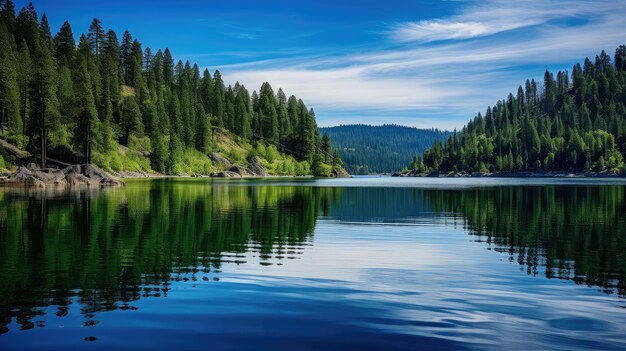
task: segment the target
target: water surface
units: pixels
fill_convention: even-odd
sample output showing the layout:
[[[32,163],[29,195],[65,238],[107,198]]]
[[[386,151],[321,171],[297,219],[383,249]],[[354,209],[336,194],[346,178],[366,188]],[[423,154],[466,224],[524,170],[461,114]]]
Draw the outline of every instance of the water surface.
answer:
[[[358,178],[343,180],[173,180],[133,181],[121,189],[70,191],[34,191],[0,190],[0,350],[130,349],[162,350],[407,350],[430,349],[626,349],[626,184],[623,180],[551,179],[457,179]]]

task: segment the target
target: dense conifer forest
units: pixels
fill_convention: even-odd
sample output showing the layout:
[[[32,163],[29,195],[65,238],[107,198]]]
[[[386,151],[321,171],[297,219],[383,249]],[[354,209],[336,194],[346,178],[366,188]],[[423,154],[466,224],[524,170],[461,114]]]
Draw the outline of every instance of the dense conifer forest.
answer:
[[[543,81],[528,80],[506,99],[499,101],[492,107],[488,107],[484,115],[480,113],[461,130],[443,142],[437,142],[420,156],[415,157],[409,166],[415,173],[464,171],[471,172],[567,171],[591,171],[615,173],[626,173],[624,158],[626,154],[626,46],[622,45],[617,48],[613,59],[604,51],[593,60],[588,58],[581,64],[574,65],[572,72],[560,71],[556,75],[546,70]]]
[[[107,170],[152,170],[166,174],[205,173],[214,168],[208,156],[209,152],[221,152],[232,161],[244,164],[254,155],[259,155],[272,173],[329,175],[341,161],[332,155],[332,146],[319,135],[313,110],[295,96],[287,96],[280,88],[277,92],[267,83],[251,93],[241,84],[225,86],[219,71],[200,70],[197,64],[174,60],[170,49],[156,50],[144,46],[126,30],[120,37],[112,30],[107,30],[98,19],[94,19],[86,33],[76,37],[69,22],[65,22],[57,33],[53,35],[45,14],[39,17],[32,3],[17,13],[12,0],[0,0],[0,114],[3,138],[21,148],[25,148],[37,157],[43,168],[48,158],[70,163],[93,163]]]
[[[452,133],[435,129],[419,129],[411,127],[392,125],[373,126],[359,124],[357,125],[345,125],[334,127],[320,128],[321,134],[328,134],[333,145],[339,149],[339,153],[346,169],[352,174],[390,173],[402,169],[415,154],[423,152],[437,140],[443,140]]]

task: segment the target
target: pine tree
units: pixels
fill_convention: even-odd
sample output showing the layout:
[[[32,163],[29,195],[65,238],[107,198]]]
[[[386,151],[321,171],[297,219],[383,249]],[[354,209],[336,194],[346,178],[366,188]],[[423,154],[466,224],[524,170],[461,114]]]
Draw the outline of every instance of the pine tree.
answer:
[[[40,27],[44,42],[47,44],[49,49],[52,50],[53,46],[53,39],[52,37],[50,28],[46,14],[44,13],[42,16]]]
[[[40,37],[35,40],[32,52],[32,78],[30,87],[31,107],[28,122],[28,135],[31,136],[29,148],[40,155],[42,167],[46,168],[46,162],[48,143],[48,134],[50,130],[55,131],[59,130],[56,123],[59,115],[58,109],[56,73],[56,66],[50,51],[47,46]]]
[[[152,167],[158,172],[165,173],[169,170],[167,168],[169,160],[169,147],[165,137],[161,132],[156,132],[152,137],[152,153],[150,154],[151,162]]]
[[[282,149],[288,143],[292,132],[291,122],[289,116],[287,108],[287,99],[285,93],[280,88],[277,94],[278,105],[276,109],[277,111],[277,117],[280,130],[279,133],[279,140]]]
[[[164,52],[163,67],[163,74],[164,80],[167,85],[172,85],[174,82],[174,75],[173,71],[174,67],[174,61],[170,52],[169,48],[166,48]]]
[[[120,53],[119,45],[116,33],[112,30],[109,30],[106,35],[103,50],[103,58],[101,64],[101,77],[103,77],[103,102],[101,106],[100,116],[104,116],[108,115],[108,108],[111,107],[111,113],[115,113],[121,101],[121,87],[123,80],[119,59]]]
[[[6,125],[14,134],[22,134],[23,122],[20,112],[20,101],[18,79],[18,71],[16,65],[16,58],[12,49],[8,32],[4,24],[0,21],[0,128]]]
[[[123,34],[122,41],[120,48],[120,55],[121,65],[125,83],[129,86],[131,84],[130,73],[132,69],[132,57],[131,57],[133,45],[133,40],[131,35],[127,29]]]
[[[92,84],[88,69],[88,58],[81,55],[77,57],[75,79],[74,83],[77,108],[74,138],[75,145],[81,149],[84,159],[84,163],[91,163],[92,146],[97,135],[98,131],[97,114],[92,91]]]
[[[199,150],[204,153],[208,153],[210,149],[211,144],[211,140],[212,128],[210,121],[210,117],[206,114],[203,105],[198,103],[197,108],[197,113],[198,123],[196,143],[195,147]]]
[[[23,137],[27,135],[26,130],[30,114],[32,102],[30,97],[31,89],[31,83],[33,72],[32,62],[30,52],[24,40],[17,54],[16,64],[19,94],[20,98],[20,113],[22,121],[22,129],[21,133]]]
[[[225,90],[223,81],[221,77],[221,73],[217,69],[213,76],[213,87],[211,97],[212,101],[211,102],[210,111],[214,118],[215,118],[214,125],[220,128],[224,128],[225,96]]]
[[[56,50],[56,58],[60,65],[70,66],[73,62],[76,45],[70,23],[65,21],[61,27],[59,31],[55,36],[54,41],[54,46]]]
[[[622,72],[622,71],[626,71],[626,45],[620,45],[616,50],[614,61],[616,70]]]
[[[140,99],[145,99],[144,92],[146,83],[144,79],[142,66],[143,60],[143,51],[140,43],[135,39],[132,44],[130,54],[127,58],[127,84],[135,88]]]
[[[122,139],[122,145],[128,146],[129,141],[131,132],[140,131],[142,130],[141,116],[141,112],[136,100],[134,96],[128,96],[123,99],[120,108],[120,124],[122,128],[124,133]]]
[[[14,4],[12,0],[0,0],[0,22],[2,22],[8,31],[11,32],[14,30],[16,20],[15,15],[15,8]]]
[[[169,157],[166,166],[167,172],[171,174],[180,174],[179,165],[182,161],[183,152],[184,152],[182,144],[180,140],[176,134],[170,134],[169,147],[168,154],[169,152]]]
[[[325,133],[322,138],[321,146],[321,150],[323,155],[324,162],[328,164],[330,164],[332,156],[331,154],[332,152],[332,145],[329,137],[327,133]]]
[[[276,103],[274,93],[269,83],[265,82],[261,87],[259,95],[259,108],[258,106],[260,124],[259,135],[274,144],[278,142],[279,136],[278,115],[276,109]]]
[[[38,42],[42,36],[38,16],[31,2],[27,7],[21,9],[16,19],[14,35],[16,44],[25,41],[31,51],[35,47],[33,46],[42,44]]]
[[[96,18],[94,18],[89,27],[88,36],[87,36],[90,48],[92,52],[95,56],[98,61],[99,61],[101,53],[102,53],[104,44],[106,39],[104,30],[100,20]]]
[[[236,91],[235,114],[238,118],[235,124],[234,128],[234,132],[238,135],[245,139],[249,139],[252,137],[252,133],[250,117],[251,110],[250,103],[250,97],[248,92],[244,86],[240,84]]]

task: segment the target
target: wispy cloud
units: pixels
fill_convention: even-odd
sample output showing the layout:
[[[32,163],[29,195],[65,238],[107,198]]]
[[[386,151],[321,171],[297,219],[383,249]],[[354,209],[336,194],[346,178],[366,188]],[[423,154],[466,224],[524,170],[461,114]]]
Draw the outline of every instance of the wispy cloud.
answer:
[[[250,33],[238,32],[240,33],[233,33],[232,36],[238,39],[250,40],[254,40],[258,38],[258,35]]]
[[[428,42],[455,39],[465,39],[486,36],[517,29],[541,25],[548,23],[552,20],[558,19],[575,18],[607,10],[606,6],[598,2],[546,1],[522,1],[516,2],[496,0],[491,0],[478,3],[472,3],[467,7],[462,9],[459,14],[448,18],[423,20],[415,22],[405,22],[394,25],[389,32],[390,37],[395,41],[404,42]]]
[[[424,126],[430,120],[433,127],[462,126],[473,113],[483,109],[516,88],[526,77],[541,77],[544,67],[570,68],[571,64],[603,49],[612,50],[626,40],[623,30],[626,26],[626,9],[620,1],[600,1],[550,2],[528,1],[512,5],[504,1],[490,1],[486,3],[468,3],[454,16],[395,25],[383,36],[386,40],[376,47],[363,51],[352,51],[348,47],[344,52],[332,54],[321,53],[277,59],[270,59],[223,67],[226,78],[235,77],[249,87],[257,87],[268,78],[275,88],[281,87],[288,93],[297,95],[315,107],[322,125],[330,125],[345,121],[351,113],[359,123],[359,115],[368,115],[368,121],[388,119],[380,116],[413,116],[417,122],[405,124]]]
[[[404,23],[396,26],[392,32],[393,39],[404,42],[411,41],[430,41],[448,39],[463,39],[496,33],[503,30],[516,28],[516,25],[500,26],[489,25],[484,23],[471,21],[465,22],[433,20],[435,21],[425,21]]]

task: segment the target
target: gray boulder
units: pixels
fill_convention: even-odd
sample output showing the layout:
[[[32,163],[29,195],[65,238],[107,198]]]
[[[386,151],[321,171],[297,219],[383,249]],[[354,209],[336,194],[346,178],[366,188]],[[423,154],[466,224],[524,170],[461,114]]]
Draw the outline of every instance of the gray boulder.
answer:
[[[241,178],[241,174],[235,172],[227,171],[221,171],[219,172],[214,172],[210,174],[211,177],[224,178]]]
[[[224,157],[219,153],[215,152],[213,152],[209,154],[209,158],[210,158],[214,166],[215,166],[219,168],[226,169],[231,168],[232,164],[229,160]]]
[[[341,168],[337,168],[333,169],[332,173],[332,177],[337,178],[350,178],[351,176],[346,170],[340,167]]]
[[[250,160],[250,169],[256,176],[265,177],[269,176],[270,175],[268,170],[262,163],[260,157],[256,156],[253,156]]]
[[[40,169],[29,169],[25,167],[20,167],[14,172],[5,177],[0,178],[0,184],[38,188],[45,188],[48,186],[68,186],[72,187],[77,186],[122,186],[123,183],[109,174],[89,164],[77,165],[69,166],[62,170],[52,168]]]
[[[236,165],[232,165],[228,170],[230,172],[238,173],[240,176],[245,177],[254,177],[256,174],[249,169],[235,164]]]

